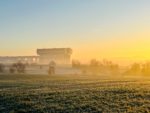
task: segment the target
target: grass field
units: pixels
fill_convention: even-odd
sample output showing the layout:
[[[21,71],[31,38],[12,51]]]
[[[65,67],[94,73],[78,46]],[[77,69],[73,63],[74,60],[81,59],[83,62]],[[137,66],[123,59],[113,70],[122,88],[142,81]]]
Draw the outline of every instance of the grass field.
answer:
[[[98,113],[104,112],[108,113],[111,112],[115,113],[116,112],[133,112],[137,113],[141,112],[148,113],[150,112],[150,78],[146,77],[142,78],[143,77],[125,77],[119,76],[115,77],[115,76],[111,77],[107,76],[89,76],[69,75],[71,76],[63,75],[57,75],[53,76],[39,75],[0,75],[0,113],[44,113],[59,112],[63,112],[67,113],[68,112],[72,113],[83,112],[100,112]]]

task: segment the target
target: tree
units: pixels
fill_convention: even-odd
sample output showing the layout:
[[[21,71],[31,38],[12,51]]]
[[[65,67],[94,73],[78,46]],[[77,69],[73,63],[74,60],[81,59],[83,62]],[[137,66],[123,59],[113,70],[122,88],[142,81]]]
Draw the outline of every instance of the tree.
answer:
[[[142,70],[142,74],[146,75],[150,75],[150,63],[148,62],[144,64],[143,63]]]
[[[56,66],[56,62],[54,61],[52,61],[48,64],[55,67]]]
[[[117,64],[113,64],[113,62],[110,66],[110,70],[111,74],[118,74],[119,72],[119,65]]]
[[[92,59],[90,62],[90,66],[93,67],[98,67],[99,65],[99,61],[95,60],[97,59]]]
[[[76,60],[72,60],[72,67],[75,68],[80,68],[81,64],[80,61]]]
[[[48,73],[50,75],[54,75],[55,73],[55,67],[53,66],[49,66]]]
[[[11,66],[9,69],[9,72],[13,74],[13,72],[14,74],[16,70],[15,67]]]
[[[13,73],[17,71],[19,73],[25,73],[26,65],[20,62],[16,63],[12,64],[12,65],[9,70],[11,74],[12,73]]]
[[[1,62],[0,67],[0,73],[3,73],[5,69],[4,63],[3,65]]]
[[[141,70],[141,65],[137,63],[134,63],[131,67],[130,72],[133,74],[140,74]]]
[[[90,66],[89,64],[90,69],[89,70],[94,74],[98,74],[100,71],[100,62],[98,60],[94,59],[93,58],[90,62]]]
[[[25,68],[26,68],[25,64],[24,64],[20,62],[18,62],[17,65],[17,72],[20,73],[25,73]]]
[[[48,72],[49,75],[54,75],[55,73],[55,68],[56,64],[53,60],[51,63],[50,61]]]

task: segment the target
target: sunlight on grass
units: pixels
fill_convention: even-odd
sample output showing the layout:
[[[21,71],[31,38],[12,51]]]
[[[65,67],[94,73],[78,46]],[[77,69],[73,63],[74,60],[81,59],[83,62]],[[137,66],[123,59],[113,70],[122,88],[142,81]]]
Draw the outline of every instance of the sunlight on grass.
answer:
[[[148,113],[150,110],[149,104],[150,106],[150,78],[143,79],[134,77],[131,78],[118,76],[118,77],[93,76],[81,76],[77,75],[71,76],[67,75],[62,77],[57,75],[56,76],[28,75],[23,75],[18,78],[19,75],[14,75],[12,78],[11,75],[1,75],[0,86],[0,111],[3,112],[32,112],[36,113],[59,112],[146,112]],[[7,77],[11,77],[8,79],[7,81]]]

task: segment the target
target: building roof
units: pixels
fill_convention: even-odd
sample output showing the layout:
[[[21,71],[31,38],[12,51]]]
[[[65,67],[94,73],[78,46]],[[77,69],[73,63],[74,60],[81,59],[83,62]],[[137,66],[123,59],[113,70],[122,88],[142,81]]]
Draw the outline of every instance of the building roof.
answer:
[[[45,54],[56,54],[60,53],[61,54],[72,54],[72,49],[70,48],[46,48],[44,49],[37,49],[37,53],[38,55]]]

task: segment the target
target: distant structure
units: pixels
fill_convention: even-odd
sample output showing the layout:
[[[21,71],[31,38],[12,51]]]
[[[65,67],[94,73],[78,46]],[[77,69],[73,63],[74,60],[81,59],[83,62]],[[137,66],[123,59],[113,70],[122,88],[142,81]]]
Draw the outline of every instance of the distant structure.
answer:
[[[0,59],[0,63],[9,64],[20,62],[25,63],[32,64],[40,62],[39,61],[39,56],[1,56]]]
[[[56,62],[55,63],[60,65],[63,64],[69,64],[70,62],[72,51],[72,49],[68,48],[53,48],[51,49],[37,49],[37,53],[39,56],[39,63],[42,64],[47,64],[52,62]]]
[[[71,57],[72,53],[72,49],[70,48],[51,48],[47,49],[37,49],[37,54],[39,55],[35,56],[6,56],[0,57],[0,63],[9,64],[15,63],[20,61],[21,62],[31,64],[49,65],[49,64],[53,62],[54,63],[57,65],[66,65],[70,64]]]

